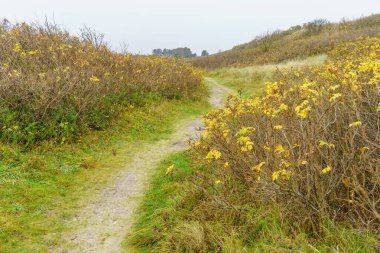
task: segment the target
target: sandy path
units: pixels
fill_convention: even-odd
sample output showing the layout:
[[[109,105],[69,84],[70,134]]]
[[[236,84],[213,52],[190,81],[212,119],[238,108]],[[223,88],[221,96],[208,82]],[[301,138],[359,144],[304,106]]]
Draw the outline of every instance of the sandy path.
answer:
[[[196,137],[200,132],[202,128],[202,124],[200,119],[189,119],[177,124],[175,133],[168,138],[157,142],[149,146],[142,144],[141,149],[115,178],[113,182],[105,188],[86,205],[81,209],[76,217],[67,224],[74,229],[63,236],[67,244],[57,249],[52,250],[52,252],[59,253],[67,252],[80,253],[86,252],[107,253],[117,253],[124,252],[121,245],[130,230],[133,223],[133,217],[139,205],[143,195],[148,185],[150,178],[158,163],[167,157],[170,153],[186,149],[187,145],[185,140]],[[209,100],[212,105],[216,107],[221,107],[227,94],[231,93],[230,89],[219,85],[212,79],[206,79],[210,86],[211,96]]]

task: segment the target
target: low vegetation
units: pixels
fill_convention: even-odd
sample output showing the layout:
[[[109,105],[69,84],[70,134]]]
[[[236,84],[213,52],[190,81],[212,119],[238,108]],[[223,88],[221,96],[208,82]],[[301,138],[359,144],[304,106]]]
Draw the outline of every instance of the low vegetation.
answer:
[[[192,143],[189,155],[192,161],[189,176],[183,176],[183,168],[190,165],[177,164],[173,161],[174,167],[167,163],[166,185],[160,187],[165,190],[161,198],[172,199],[156,206],[147,199],[153,206],[143,206],[143,216],[137,226],[132,243],[143,252],[377,252],[380,248],[378,241],[380,221],[380,168],[379,164],[380,150],[380,78],[379,74],[380,38],[367,38],[341,44],[329,53],[328,60],[324,65],[283,70],[274,77],[274,81],[268,83],[264,94],[258,98],[231,97],[224,108],[214,111],[203,117],[206,129],[200,140]],[[165,170],[161,170],[157,177],[164,178]]]
[[[73,139],[77,139],[82,133],[90,129],[104,129],[124,108],[131,107],[151,99],[170,99],[191,98],[196,96],[196,92],[200,90],[202,78],[199,72],[183,61],[173,58],[151,57],[127,55],[113,52],[101,41],[101,37],[87,29],[80,37],[73,36],[55,25],[29,25],[24,23],[13,25],[4,20],[0,25],[0,140],[4,143],[17,143],[29,146],[43,140],[50,140],[60,143]]]
[[[202,73],[180,59],[129,55],[112,52],[102,40],[102,36],[86,28],[80,36],[73,36],[55,25],[15,24],[3,21],[0,26],[0,252],[47,252],[63,242],[59,235],[65,227],[65,222],[73,216],[86,196],[92,195],[120,170],[142,145],[147,145],[171,134],[175,123],[184,118],[200,114],[208,109],[208,103],[198,95],[207,93],[202,83]]]
[[[194,66],[209,69],[214,69],[232,66],[247,66],[260,64],[277,63],[298,58],[303,58],[326,53],[331,50],[341,42],[352,40],[361,37],[380,37],[380,14],[371,16],[352,21],[343,21],[339,23],[330,23],[324,20],[317,20],[307,23],[302,26],[296,26],[284,31],[278,31],[260,36],[251,42],[234,47],[233,49],[206,57],[202,57],[191,59]]]
[[[323,64],[327,57],[326,55],[318,55],[302,60],[289,61],[277,64],[258,65],[240,68],[235,67],[218,69],[208,72],[207,75],[211,77],[223,85],[231,88],[239,92],[244,97],[254,96],[261,95],[265,88],[265,83],[273,80],[277,71],[281,71],[304,66],[315,66]]]

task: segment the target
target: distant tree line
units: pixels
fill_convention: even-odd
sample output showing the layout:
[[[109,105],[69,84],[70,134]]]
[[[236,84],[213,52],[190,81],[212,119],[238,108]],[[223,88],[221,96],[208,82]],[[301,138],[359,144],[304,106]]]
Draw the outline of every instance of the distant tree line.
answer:
[[[197,54],[192,52],[190,48],[184,47],[180,47],[182,48],[168,49],[154,49],[152,52],[153,55],[169,57],[188,58],[192,58],[197,56]],[[201,56],[207,56],[210,54],[205,50],[203,50]]]

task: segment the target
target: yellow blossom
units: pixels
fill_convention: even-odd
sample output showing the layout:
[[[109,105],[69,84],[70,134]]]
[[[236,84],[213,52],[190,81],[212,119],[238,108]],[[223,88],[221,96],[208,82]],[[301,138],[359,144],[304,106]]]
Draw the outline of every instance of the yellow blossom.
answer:
[[[267,164],[265,163],[267,162],[262,162],[252,168],[252,170],[259,172],[263,171],[262,170],[263,165]]]
[[[206,157],[206,158],[210,160],[213,159],[217,160],[218,159],[221,157],[221,152],[217,151],[219,150],[213,149],[211,150],[210,150]]]
[[[275,149],[274,152],[278,153],[279,154],[283,153],[284,151],[285,153],[285,150],[282,145],[283,144],[279,144]]]
[[[319,146],[321,147],[326,146],[330,148],[334,148],[336,146],[333,144],[331,144],[325,141],[320,140],[322,141],[319,142]]]
[[[40,52],[38,51],[40,50],[31,50],[33,51],[29,51],[29,55],[34,55]]]
[[[362,124],[362,122],[358,121],[356,122],[354,122],[350,124],[349,125],[350,129],[352,127],[361,126]]]
[[[273,127],[275,128],[273,129],[279,130],[283,129],[283,126],[281,125],[277,125]]]
[[[17,52],[21,51],[22,47],[20,43],[16,43],[14,48],[13,49],[14,52]]]
[[[330,166],[325,167],[322,171],[322,174],[325,174],[331,171],[332,171],[332,167]]]
[[[298,113],[296,114],[299,116],[303,118],[306,118],[308,113],[311,109],[311,107],[309,106],[307,107]]]
[[[99,82],[100,81],[96,76],[92,75],[90,78],[90,81],[93,82]]]
[[[172,172],[174,168],[174,164],[170,166],[166,169],[166,171],[165,175],[169,175],[171,172],[172,174]]]
[[[337,93],[333,94],[333,96],[328,100],[331,102],[335,101],[336,100],[342,96],[342,94],[340,93]]]

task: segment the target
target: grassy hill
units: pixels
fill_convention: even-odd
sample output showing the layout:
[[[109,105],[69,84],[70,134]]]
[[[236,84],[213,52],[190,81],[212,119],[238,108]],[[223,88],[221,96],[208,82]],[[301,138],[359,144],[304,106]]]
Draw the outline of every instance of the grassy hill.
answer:
[[[277,31],[273,33],[260,36],[248,43],[237,46],[230,50],[205,57],[198,57],[191,60],[194,66],[209,69],[213,69],[230,66],[244,66],[260,64],[276,63],[297,58],[302,58],[319,54],[326,53],[341,42],[351,40],[360,37],[380,37],[380,15],[374,15],[367,17],[351,21],[343,21],[339,23],[332,23],[322,20],[318,20],[302,25],[292,27],[284,31]]]

